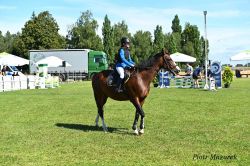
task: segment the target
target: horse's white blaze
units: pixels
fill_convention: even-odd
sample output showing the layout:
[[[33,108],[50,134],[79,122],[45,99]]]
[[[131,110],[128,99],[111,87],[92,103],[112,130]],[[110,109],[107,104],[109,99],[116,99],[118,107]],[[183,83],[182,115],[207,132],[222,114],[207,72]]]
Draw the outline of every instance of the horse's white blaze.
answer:
[[[99,115],[98,113],[95,120],[96,126],[98,126],[99,119]]]

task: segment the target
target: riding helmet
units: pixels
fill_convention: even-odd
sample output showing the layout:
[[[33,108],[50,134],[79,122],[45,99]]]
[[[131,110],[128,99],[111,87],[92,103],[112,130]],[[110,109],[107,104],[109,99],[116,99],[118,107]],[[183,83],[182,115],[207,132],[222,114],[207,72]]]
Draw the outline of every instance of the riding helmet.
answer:
[[[121,45],[122,45],[126,43],[130,43],[130,42],[129,38],[125,37],[122,37],[121,41]]]

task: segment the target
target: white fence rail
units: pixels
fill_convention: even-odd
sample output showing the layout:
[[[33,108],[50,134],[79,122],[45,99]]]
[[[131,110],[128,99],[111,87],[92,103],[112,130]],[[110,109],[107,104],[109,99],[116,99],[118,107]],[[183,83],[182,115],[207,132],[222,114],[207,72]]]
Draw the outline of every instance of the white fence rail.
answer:
[[[193,83],[194,81],[192,77],[190,76],[178,76],[180,77],[175,77],[170,79],[170,87],[185,88],[189,88],[193,87]],[[205,84],[205,79],[203,78],[204,79],[199,79],[198,81],[200,89],[201,88],[203,88]]]
[[[0,76],[0,92],[11,91],[27,89],[44,88],[54,88],[59,86],[59,77],[55,76],[49,77],[48,78],[33,76]]]

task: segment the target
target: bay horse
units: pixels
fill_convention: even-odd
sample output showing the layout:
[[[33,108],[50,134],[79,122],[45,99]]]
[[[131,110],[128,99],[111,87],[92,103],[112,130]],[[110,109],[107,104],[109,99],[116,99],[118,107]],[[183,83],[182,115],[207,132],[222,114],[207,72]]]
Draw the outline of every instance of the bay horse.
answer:
[[[105,70],[100,72],[96,74],[92,77],[92,86],[97,107],[98,111],[95,122],[98,127],[99,116],[101,117],[103,130],[106,132],[108,131],[104,119],[104,112],[103,107],[106,102],[108,97],[112,98],[112,99],[120,101],[124,101],[129,100],[133,104],[136,109],[134,121],[132,127],[135,134],[144,134],[144,120],[145,114],[142,108],[145,100],[149,93],[150,88],[150,84],[157,74],[161,68],[163,68],[169,71],[174,74],[180,69],[171,58],[167,51],[163,50],[159,53],[158,53],[147,60],[144,64],[140,64],[136,66],[134,70],[131,69],[131,75],[128,81],[124,85],[124,91],[121,93],[116,92],[114,87],[108,86],[107,82],[107,78],[112,71],[113,70]],[[137,123],[139,118],[141,115],[140,127],[139,132],[137,128]]]

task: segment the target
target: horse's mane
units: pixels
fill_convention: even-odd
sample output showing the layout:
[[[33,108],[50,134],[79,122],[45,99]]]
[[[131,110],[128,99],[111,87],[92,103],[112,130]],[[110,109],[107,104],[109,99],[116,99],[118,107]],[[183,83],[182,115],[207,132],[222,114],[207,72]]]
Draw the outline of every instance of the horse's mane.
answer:
[[[147,60],[144,60],[137,65],[136,66],[137,69],[141,70],[150,69],[153,65],[154,64],[156,59],[161,56],[161,53],[158,53],[154,55],[149,57]]]

